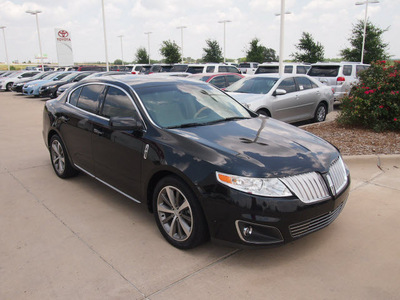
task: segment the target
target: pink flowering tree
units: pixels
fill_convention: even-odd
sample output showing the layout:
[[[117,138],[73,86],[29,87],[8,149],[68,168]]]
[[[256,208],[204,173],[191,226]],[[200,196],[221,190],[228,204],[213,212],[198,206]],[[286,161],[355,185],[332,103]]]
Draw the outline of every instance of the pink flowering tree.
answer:
[[[400,61],[396,61],[390,65],[385,61],[378,61],[372,64],[370,68],[364,71],[359,74],[359,83],[353,86],[350,95],[342,99],[342,110],[338,120],[340,124],[351,125],[374,129],[376,131],[380,131],[391,130],[400,131]]]

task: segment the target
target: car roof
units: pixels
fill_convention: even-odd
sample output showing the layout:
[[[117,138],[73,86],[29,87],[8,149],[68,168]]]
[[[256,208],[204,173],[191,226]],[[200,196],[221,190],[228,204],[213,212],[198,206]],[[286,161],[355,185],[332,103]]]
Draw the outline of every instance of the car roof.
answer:
[[[135,76],[129,75],[121,75],[117,77],[111,76],[105,76],[97,78],[90,79],[85,81],[85,83],[98,82],[114,84],[126,84],[134,89],[139,88],[153,87],[156,85],[172,85],[179,82],[184,83],[190,83],[188,82],[199,84],[206,84],[198,80],[199,82],[180,77],[168,76]]]

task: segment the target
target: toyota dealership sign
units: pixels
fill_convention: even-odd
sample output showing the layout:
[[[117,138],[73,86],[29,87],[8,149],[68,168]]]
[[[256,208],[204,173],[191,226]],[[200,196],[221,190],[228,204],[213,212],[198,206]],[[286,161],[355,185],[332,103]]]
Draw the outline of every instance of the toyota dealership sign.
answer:
[[[59,66],[71,66],[74,64],[73,57],[72,45],[71,40],[71,36],[70,32],[64,29],[55,28],[55,32],[56,40],[56,45],[58,61]]]

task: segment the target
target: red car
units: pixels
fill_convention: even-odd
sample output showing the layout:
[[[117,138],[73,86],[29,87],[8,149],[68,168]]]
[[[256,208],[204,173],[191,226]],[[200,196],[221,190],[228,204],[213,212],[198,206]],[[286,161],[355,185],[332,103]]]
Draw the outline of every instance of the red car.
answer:
[[[205,82],[210,83],[217,87],[221,89],[224,89],[230,85],[244,77],[243,75],[234,73],[197,73],[199,74],[194,74],[187,77],[189,79],[193,79],[200,80]]]

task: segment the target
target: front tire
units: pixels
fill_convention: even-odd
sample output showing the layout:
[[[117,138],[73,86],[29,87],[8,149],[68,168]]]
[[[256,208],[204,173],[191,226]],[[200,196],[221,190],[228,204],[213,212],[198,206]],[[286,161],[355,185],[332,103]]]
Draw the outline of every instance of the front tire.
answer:
[[[183,181],[176,177],[172,176],[168,176],[159,181],[155,189],[153,196],[153,211],[158,228],[166,240],[175,247],[181,249],[188,249],[196,247],[208,239],[208,231],[203,213],[201,207],[192,191]]]
[[[321,103],[322,104],[319,104],[315,112],[313,120],[315,122],[321,122],[325,121],[327,113],[327,110],[325,105]]]
[[[13,83],[8,83],[6,86],[6,91],[11,91],[11,86],[12,88]]]
[[[72,165],[69,160],[65,147],[61,139],[58,135],[52,135],[50,142],[50,152],[51,162],[54,170],[57,176],[61,178],[66,178],[74,176],[79,172],[71,166]]]

